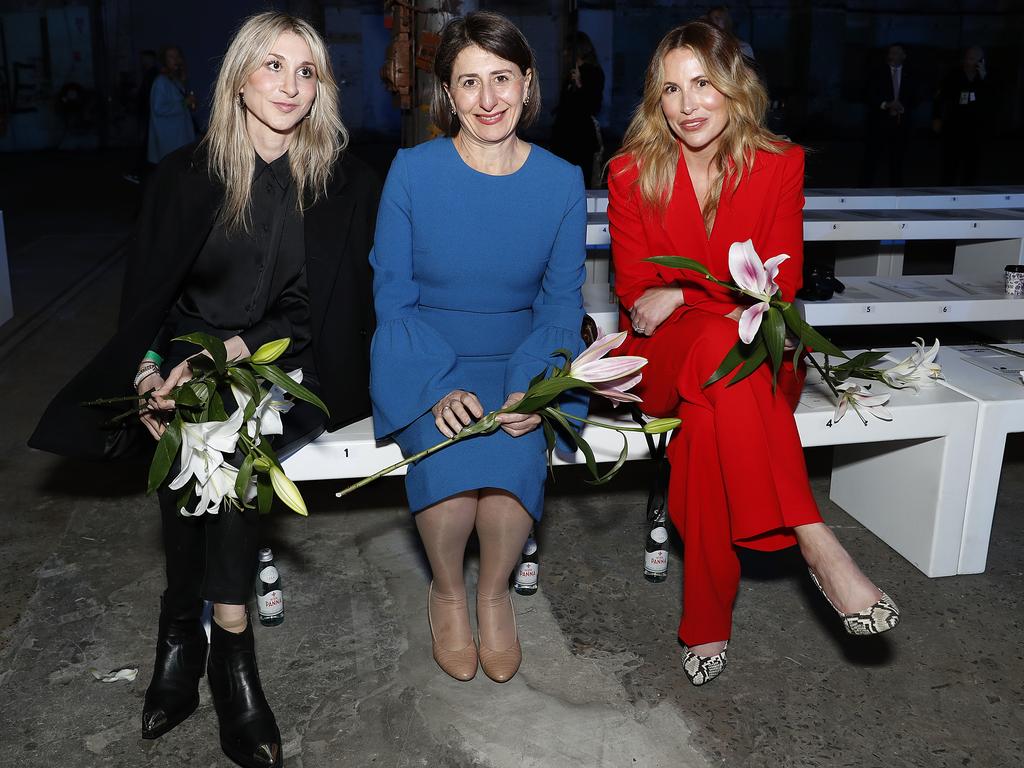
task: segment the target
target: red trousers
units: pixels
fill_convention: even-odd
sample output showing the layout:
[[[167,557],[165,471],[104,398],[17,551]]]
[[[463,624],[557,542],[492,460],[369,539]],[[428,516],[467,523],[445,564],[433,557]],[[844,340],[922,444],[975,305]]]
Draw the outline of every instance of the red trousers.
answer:
[[[797,544],[792,527],[822,521],[810,489],[803,452],[793,415],[803,382],[803,373],[788,362],[780,369],[777,392],[773,393],[767,364],[739,383],[727,387],[730,375],[708,387],[702,386],[738,340],[738,323],[720,314],[692,307],[669,319],[650,337],[631,336],[617,352],[648,357],[642,382],[633,390],[643,398],[642,410],[653,416],[677,416],[683,421],[667,447],[671,470],[668,500],[669,515],[684,543],[683,610],[678,637],[689,646],[730,638],[732,611],[741,578],[736,546],[771,552]]]

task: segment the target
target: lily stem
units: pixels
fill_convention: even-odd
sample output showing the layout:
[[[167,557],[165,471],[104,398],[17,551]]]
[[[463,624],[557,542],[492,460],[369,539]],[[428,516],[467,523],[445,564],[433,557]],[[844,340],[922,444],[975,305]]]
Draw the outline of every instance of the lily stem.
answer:
[[[418,461],[462,439],[462,432],[455,436],[379,471],[351,485],[336,493],[336,497],[342,497],[402,467]]]
[[[831,379],[826,372],[816,360],[811,353],[805,351],[804,356],[817,370],[833,394],[838,399],[841,395],[832,382]]]
[[[544,410],[557,414],[574,421],[617,431],[622,432],[644,432],[643,427],[630,427],[614,425],[588,419],[571,414],[549,406]]]

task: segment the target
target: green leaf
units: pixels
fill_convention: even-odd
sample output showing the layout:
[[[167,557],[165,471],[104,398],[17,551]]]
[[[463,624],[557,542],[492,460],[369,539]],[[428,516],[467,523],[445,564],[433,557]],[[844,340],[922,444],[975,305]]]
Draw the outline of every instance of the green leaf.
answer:
[[[257,506],[259,514],[263,515],[270,512],[273,504],[274,492],[272,484],[268,474],[257,474]]]
[[[752,374],[757,368],[768,356],[768,351],[764,342],[759,339],[760,343],[756,344],[753,352],[746,360],[739,370],[728,382],[726,386],[732,386]]]
[[[553,375],[557,376],[562,375],[568,375],[571,365],[574,356],[571,351],[565,348],[559,348],[550,355],[553,357],[561,357],[564,363],[559,367],[555,365],[555,371]]]
[[[786,324],[796,337],[803,342],[804,346],[813,351],[828,354],[847,359],[847,355],[839,348],[823,336],[812,326],[804,321],[795,307],[791,305],[782,310]]]
[[[544,379],[535,385],[531,386],[520,401],[509,408],[506,412],[521,413],[534,413],[538,411],[567,390],[579,388],[590,391],[594,389],[593,385],[575,378],[566,376]]]
[[[159,487],[166,477],[173,463],[181,444],[181,430],[182,424],[180,415],[176,414],[173,420],[168,423],[165,430],[158,443],[149,470],[147,493],[151,493]]]
[[[266,393],[262,390],[256,377],[251,370],[240,367],[230,367],[228,373],[228,378],[247,393],[253,401],[260,402]]]
[[[762,319],[761,330],[771,363],[773,374],[773,386],[783,360],[785,341],[785,322],[781,313],[778,309],[769,306]]]
[[[291,343],[291,338],[283,338],[268,342],[262,345],[252,354],[250,359],[252,363],[263,364],[268,364],[273,362],[279,358],[288,348]]]
[[[227,421],[229,418],[224,405],[223,399],[219,392],[214,389],[207,405],[207,410],[206,419],[210,421]]]
[[[557,422],[574,442],[579,450],[583,453],[587,468],[595,479],[600,477],[593,452],[590,446],[564,416],[551,408],[547,408],[544,413]]]
[[[846,369],[868,368],[873,366],[885,357],[889,353],[885,351],[865,351],[839,365],[834,367],[835,370]]]
[[[177,337],[176,336],[175,341],[184,341],[192,343],[205,349],[213,360],[216,367],[217,371],[222,373],[225,371],[227,359],[226,350],[224,343],[221,339],[205,333],[198,332],[195,332]]]
[[[188,408],[197,408],[202,407],[204,401],[198,395],[196,382],[190,381],[175,388],[168,395],[174,401],[176,406]]]
[[[301,400],[311,403],[329,416],[329,412],[326,406],[318,396],[302,385],[296,382],[288,376],[277,366],[253,363],[252,367],[254,371],[272,384],[276,385],[286,392]]]
[[[252,477],[254,461],[256,457],[255,453],[249,452],[243,461],[239,469],[235,485],[235,492],[240,501],[244,499]]]
[[[546,375],[544,371],[542,371],[539,373],[530,380],[527,391],[546,378]]]
[[[546,442],[547,465],[552,478],[554,477],[553,472],[552,456],[555,448],[557,439],[555,431],[548,419],[542,416],[542,426]]]
[[[727,354],[717,369],[701,387],[710,386],[734,370],[745,361],[751,352],[752,345],[744,345],[739,339],[734,346]],[[756,343],[763,343],[759,337]]]
[[[799,363],[804,353],[805,349],[804,342],[798,338],[796,346],[794,350],[794,355],[793,359],[795,363]]]
[[[659,265],[698,272],[706,276],[710,276],[711,274],[707,267],[698,261],[690,258],[675,256],[656,256],[646,258],[645,261],[651,262]]]
[[[601,485],[606,483],[612,479],[621,469],[628,457],[628,442],[624,433],[619,433],[623,441],[623,445],[618,458],[609,471],[603,476],[595,480],[588,480],[587,482],[592,485]]]
[[[593,477],[593,480],[586,480],[587,484],[596,485],[604,484],[616,474],[628,457],[628,443],[624,434],[619,432],[623,439],[623,447],[618,459],[611,469],[604,475],[600,474],[593,451],[588,442],[572,427],[564,416],[551,408],[546,408],[544,414],[551,417],[562,426],[583,453],[587,467]]]

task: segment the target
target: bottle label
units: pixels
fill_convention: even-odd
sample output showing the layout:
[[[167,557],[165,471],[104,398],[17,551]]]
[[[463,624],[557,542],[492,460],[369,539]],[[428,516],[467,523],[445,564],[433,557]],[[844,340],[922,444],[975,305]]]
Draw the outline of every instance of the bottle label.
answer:
[[[259,577],[266,584],[272,584],[279,579],[279,573],[275,566],[271,565],[260,570]]]
[[[667,541],[668,537],[667,529],[663,526],[658,526],[651,529],[650,533],[650,537],[655,543],[662,544]]]
[[[663,573],[667,571],[668,563],[668,554],[666,550],[660,549],[652,552],[645,552],[645,570],[650,573]]]
[[[530,556],[537,552],[538,547],[534,539],[530,538],[532,539],[528,539],[524,547],[523,554],[525,556]]]
[[[283,612],[283,594],[282,590],[272,590],[264,595],[257,595],[258,610],[260,615],[266,617],[275,616]]]
[[[535,586],[538,582],[538,564],[530,562],[525,562],[520,565],[517,574],[515,584],[521,587],[530,587]]]

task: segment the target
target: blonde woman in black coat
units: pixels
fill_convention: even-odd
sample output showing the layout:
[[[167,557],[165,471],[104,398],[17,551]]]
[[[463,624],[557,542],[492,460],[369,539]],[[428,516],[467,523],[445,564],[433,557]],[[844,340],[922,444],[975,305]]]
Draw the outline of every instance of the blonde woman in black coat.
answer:
[[[368,261],[380,187],[370,171],[344,151],[348,137],[340,118],[336,85],[324,42],[308,23],[283,13],[267,12],[246,19],[230,44],[216,84],[210,130],[202,144],[175,152],[161,163],[148,190],[136,232],[128,250],[118,332],[100,353],[53,401],[29,444],[73,457],[108,458],[130,452],[131,431],[102,432],[103,415],[77,406],[80,402],[110,395],[120,383],[141,393],[155,388],[155,401],[140,422],[153,439],[161,437],[165,417],[174,406],[167,393],[192,375],[186,359],[196,349],[171,340],[184,333],[203,331],[223,338],[230,358],[244,357],[269,340],[290,336],[293,345],[278,362],[285,370],[303,368],[303,383],[319,393],[331,411],[329,422],[315,409],[299,402],[284,419],[285,434],[275,437],[278,456],[286,456],[327,428],[332,429],[368,415],[368,341],[374,327]],[[155,667],[143,711],[143,738],[158,738],[188,717],[197,707],[199,678],[207,671],[218,715],[222,748],[237,764],[263,768],[283,764],[279,730],[260,683],[246,607],[254,583],[258,543],[258,516],[252,509],[188,518],[179,513],[177,494],[165,487],[159,491],[168,585],[162,598]],[[200,621],[204,599],[214,603],[208,664],[206,636]]]

